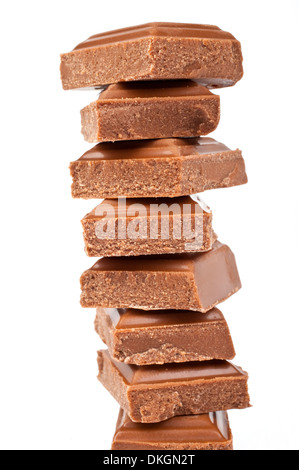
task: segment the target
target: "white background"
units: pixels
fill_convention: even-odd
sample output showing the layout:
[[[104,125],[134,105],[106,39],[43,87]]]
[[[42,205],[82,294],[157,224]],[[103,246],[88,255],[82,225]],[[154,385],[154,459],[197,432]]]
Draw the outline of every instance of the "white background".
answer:
[[[298,374],[298,169],[298,35],[299,1],[280,1],[200,0],[177,2],[167,0],[102,2],[70,0],[46,2],[28,0],[7,2],[2,6],[1,21],[1,252],[1,353],[0,446],[4,449],[110,449],[119,407],[97,380],[96,350],[103,346],[93,330],[94,311],[80,308],[79,276],[94,263],[84,254],[80,219],[96,205],[96,201],[71,200],[68,165],[90,147],[80,134],[80,109],[96,98],[94,91],[62,91],[59,73],[59,53],[70,51],[77,43],[98,32],[153,21],[173,21],[215,24],[235,35],[243,45],[245,76],[234,88],[221,90],[222,120],[212,136],[233,148],[242,148],[250,182],[246,186],[208,192],[202,197],[214,212],[215,227],[220,240],[230,245],[236,255],[244,289],[221,306],[230,326],[237,352],[235,363],[250,372],[250,389],[253,407],[249,410],[231,411],[230,416],[236,450],[276,450],[299,449]]]

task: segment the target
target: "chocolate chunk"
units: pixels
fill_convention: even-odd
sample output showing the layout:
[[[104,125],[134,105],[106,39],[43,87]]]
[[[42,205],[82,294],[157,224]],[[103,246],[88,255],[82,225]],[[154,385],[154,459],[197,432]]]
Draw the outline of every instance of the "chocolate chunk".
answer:
[[[169,309],[186,310],[184,309],[206,312],[242,288],[234,256],[229,247],[216,241],[211,251],[203,253],[176,255],[170,255],[109,258],[103,258],[81,276],[81,306],[86,307],[121,308],[138,308],[146,310]]]
[[[223,31],[216,26],[192,24],[166,23],[151,23],[142,25],[95,35],[78,45],[72,52],[61,55],[61,76],[64,89],[70,89],[97,86],[124,81],[193,78],[200,79],[202,84],[212,87],[223,87],[233,85],[242,78],[243,73],[241,45],[231,34]]]
[[[135,422],[150,423],[160,422],[179,415],[193,415],[217,411],[222,411],[234,408],[246,408],[250,406],[250,401],[247,388],[248,374],[241,369],[226,361],[193,362],[181,364],[170,364],[162,366],[137,366],[125,364],[112,359],[107,351],[98,351],[99,380],[128,414],[131,420]]]
[[[133,256],[153,254],[204,252],[211,249],[216,237],[212,229],[212,214],[208,207],[197,198],[184,197],[172,199],[133,199],[105,200],[82,220],[85,245],[85,250],[88,256],[106,257],[117,256]]]
[[[194,194],[212,189],[230,187],[247,183],[247,178],[244,161],[240,150],[231,150],[224,145],[208,137],[201,138],[177,139],[165,139],[108,143],[100,143],[86,153],[78,160],[70,164],[71,175],[73,179],[72,194],[74,198],[104,198],[127,197],[135,198],[142,197],[173,197]]]
[[[132,422],[126,413],[121,409],[119,415],[112,446],[112,450],[227,450],[233,450],[233,440],[231,430],[229,424],[227,412],[221,411],[194,416],[178,416],[157,424],[141,424]]]
[[[189,80],[174,81],[134,82],[110,85],[102,92],[97,100],[81,110],[82,134],[87,142],[110,142],[128,140],[150,139],[176,137],[192,137],[206,135],[215,130],[218,125],[220,117],[220,98],[210,92],[207,88],[200,86],[197,82]]]
[[[229,360],[234,358],[235,352],[228,326],[221,312],[215,308],[205,314],[198,312],[170,310],[154,311],[148,312],[132,309],[108,309],[98,308],[95,321],[95,329],[103,341],[108,347],[111,357],[118,361],[140,366],[169,363],[179,363],[195,361],[203,361],[216,359]]]

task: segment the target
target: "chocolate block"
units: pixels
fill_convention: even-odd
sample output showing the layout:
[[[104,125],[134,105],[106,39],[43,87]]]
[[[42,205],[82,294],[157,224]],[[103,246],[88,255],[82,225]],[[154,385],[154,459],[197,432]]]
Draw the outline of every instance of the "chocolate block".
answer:
[[[205,313],[221,302],[225,300],[241,288],[241,284],[234,256],[229,247],[216,241],[211,251],[193,254],[106,258],[101,259],[81,276],[81,306],[86,307],[119,308],[138,308],[146,310],[169,309],[201,311]]]
[[[114,200],[105,200],[82,220],[85,245],[85,250],[88,256],[106,257],[117,256],[133,256],[155,254],[201,252],[209,251],[217,238],[212,229],[212,214],[209,208],[197,198],[184,197],[173,199],[138,199],[128,200],[124,199]]]
[[[241,369],[226,361],[193,362],[181,364],[170,364],[162,366],[136,366],[114,361],[107,351],[98,351],[99,380],[118,402],[123,409],[127,412],[131,420],[135,422],[150,423],[160,422],[179,415],[193,415],[236,408],[240,409],[249,407],[250,403],[247,386],[248,374]]]
[[[206,135],[215,130],[218,125],[220,117],[220,98],[210,92],[207,88],[200,86],[197,82],[189,80],[174,81],[134,82],[110,85],[102,92],[97,100],[81,110],[82,134],[87,142],[105,142],[176,137],[190,137]]]
[[[222,87],[234,85],[243,76],[241,44],[232,35],[221,30],[216,26],[192,24],[166,23],[152,23],[133,27],[95,35],[77,46],[72,52],[61,55],[61,76],[64,89],[70,89],[96,86],[123,81],[192,78],[200,79],[203,84],[213,87]]]
[[[234,358],[235,352],[228,326],[221,312],[215,308],[205,314],[199,312],[168,310],[146,312],[141,310],[129,309],[108,309],[98,308],[95,321],[95,329],[103,341],[108,347],[111,357],[118,361],[139,366],[169,363],[179,363],[197,361],[204,361],[216,359],[229,360]]]
[[[125,196],[130,198],[147,197],[173,197],[194,194],[212,189],[230,187],[247,183],[247,178],[244,161],[240,150],[231,150],[224,145],[208,137],[201,138],[177,139],[165,139],[108,143],[100,143],[86,153],[78,160],[70,164],[71,175],[73,179],[72,194],[74,198],[112,198]]]
[[[112,445],[112,450],[219,450],[233,450],[233,440],[231,430],[229,424],[227,412],[221,411],[194,416],[178,416],[157,424],[141,424],[132,422],[126,413],[121,408]]]

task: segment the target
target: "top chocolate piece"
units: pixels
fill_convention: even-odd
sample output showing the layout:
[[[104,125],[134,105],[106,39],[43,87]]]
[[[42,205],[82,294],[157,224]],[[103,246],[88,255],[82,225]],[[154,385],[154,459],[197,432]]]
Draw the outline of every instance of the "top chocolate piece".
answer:
[[[61,78],[64,89],[69,89],[93,87],[124,81],[174,79],[182,79],[191,78],[200,80],[201,84],[208,87],[225,87],[233,85],[242,78],[243,74],[241,44],[231,34],[223,31],[216,26],[192,24],[168,23],[150,23],[144,25],[122,29],[95,35],[78,45],[72,52],[61,55]]]

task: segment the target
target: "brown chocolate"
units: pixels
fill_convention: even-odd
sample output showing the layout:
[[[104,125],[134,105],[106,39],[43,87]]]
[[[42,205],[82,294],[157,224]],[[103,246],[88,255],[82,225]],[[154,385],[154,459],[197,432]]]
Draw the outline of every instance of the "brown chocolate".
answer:
[[[106,257],[117,256],[133,256],[155,254],[201,252],[210,250],[217,237],[214,233],[212,227],[212,214],[209,208],[197,198],[183,197],[174,199],[133,199],[105,200],[82,220],[85,245],[85,250],[88,256]]]
[[[103,258],[81,276],[81,306],[86,307],[119,308],[138,308],[146,310],[169,309],[186,310],[184,309],[206,312],[235,293],[241,288],[241,284],[234,256],[229,247],[216,241],[210,251],[203,253],[177,255],[143,256],[135,257]]]
[[[133,422],[152,423],[163,421],[179,415],[193,415],[236,408],[240,409],[250,407],[247,383],[249,375],[241,369],[226,361],[191,362],[182,364],[170,364],[162,366],[134,366],[115,361],[110,356],[107,351],[98,351],[99,380],[118,402],[127,413]]]
[[[95,329],[103,341],[108,347],[111,357],[118,361],[140,366],[170,363],[179,363],[197,361],[203,361],[216,359],[229,360],[233,359],[235,355],[234,347],[228,326],[221,312],[215,308],[205,314],[199,312],[168,310],[146,312],[141,310],[129,309],[108,309],[98,308],[95,321]]]
[[[82,134],[87,142],[110,142],[128,140],[153,139],[175,137],[190,137],[206,135],[215,130],[218,125],[220,117],[220,99],[206,88],[191,80],[167,81],[132,82],[110,85],[102,92],[97,100],[81,110]]]
[[[175,197],[198,193],[212,189],[230,187],[247,183],[247,178],[244,161],[240,150],[231,150],[224,145],[208,137],[201,138],[177,139],[165,139],[108,143],[100,143],[86,153],[78,160],[70,164],[71,175],[73,179],[72,194],[73,198],[104,198],[127,197],[133,198],[146,197]]]
[[[243,76],[241,44],[231,34],[223,31],[216,26],[192,24],[168,23],[151,23],[137,26],[95,35],[78,45],[72,52],[61,55],[61,76],[64,89],[92,87],[124,81],[170,79],[193,78],[200,79],[201,83],[210,87],[222,87],[234,85]]]
[[[198,415],[175,417],[163,422],[155,424],[141,424],[132,422],[126,413],[121,409],[119,415],[115,433],[112,445],[112,450],[219,450],[233,450],[233,440],[228,418],[227,412],[223,411]]]

